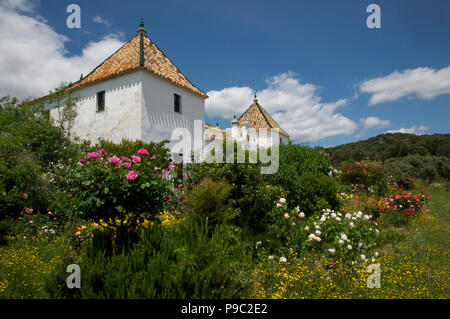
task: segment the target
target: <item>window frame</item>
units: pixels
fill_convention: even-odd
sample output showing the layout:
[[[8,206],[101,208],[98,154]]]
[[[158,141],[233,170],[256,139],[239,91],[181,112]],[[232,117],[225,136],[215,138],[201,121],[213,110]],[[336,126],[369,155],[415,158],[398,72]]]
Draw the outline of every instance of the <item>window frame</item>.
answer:
[[[174,112],[177,113],[182,114],[182,102],[181,95],[174,93]],[[177,106],[178,106],[178,110],[177,111]],[[178,105],[177,104],[178,101]]]
[[[97,113],[104,112],[106,108],[106,103],[105,99],[106,95],[106,93],[104,90],[96,93],[96,111]],[[102,96],[102,105],[100,105],[100,96]]]

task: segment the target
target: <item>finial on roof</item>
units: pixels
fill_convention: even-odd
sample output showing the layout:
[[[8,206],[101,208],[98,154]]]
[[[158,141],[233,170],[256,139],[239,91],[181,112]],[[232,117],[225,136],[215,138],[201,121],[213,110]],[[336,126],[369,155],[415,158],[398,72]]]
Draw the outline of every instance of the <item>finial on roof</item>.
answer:
[[[258,101],[258,100],[255,92],[254,98],[254,102],[257,103]]]
[[[143,17],[142,19],[141,17],[140,21],[139,30],[138,28],[137,33],[147,33],[146,29],[144,27]]]
[[[80,75],[80,80],[84,79],[83,78],[83,74]]]
[[[216,123],[216,127],[219,127],[219,125],[217,121]]]

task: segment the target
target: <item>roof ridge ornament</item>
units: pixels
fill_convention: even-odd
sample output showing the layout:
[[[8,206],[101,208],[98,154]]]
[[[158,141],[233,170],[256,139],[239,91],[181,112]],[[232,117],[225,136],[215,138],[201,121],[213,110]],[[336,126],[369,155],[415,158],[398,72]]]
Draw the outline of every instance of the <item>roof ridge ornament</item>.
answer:
[[[254,101],[256,103],[258,103],[258,101],[256,93],[255,93],[253,102]]]
[[[147,33],[147,31],[144,27],[144,22],[142,17],[141,16],[139,27],[139,29],[137,29],[137,33],[139,34],[142,33],[140,34],[145,33],[143,34]]]

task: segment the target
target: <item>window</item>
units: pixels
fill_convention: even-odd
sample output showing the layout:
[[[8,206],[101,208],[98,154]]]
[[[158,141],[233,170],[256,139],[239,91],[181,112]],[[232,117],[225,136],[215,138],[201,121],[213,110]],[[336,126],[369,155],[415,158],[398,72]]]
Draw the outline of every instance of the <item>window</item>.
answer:
[[[105,91],[102,91],[97,93],[97,112],[101,112],[105,110]]]
[[[174,94],[174,112],[181,113],[181,96],[177,94]]]

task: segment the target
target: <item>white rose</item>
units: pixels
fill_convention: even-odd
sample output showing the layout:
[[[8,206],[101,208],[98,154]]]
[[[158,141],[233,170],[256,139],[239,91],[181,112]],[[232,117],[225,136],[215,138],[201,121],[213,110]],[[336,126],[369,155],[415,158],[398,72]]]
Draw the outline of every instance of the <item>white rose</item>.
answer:
[[[347,248],[348,250],[352,250],[352,245],[348,245]]]
[[[286,199],[284,198],[280,198],[279,202],[283,204],[286,203]]]
[[[274,256],[268,256],[269,261],[270,260],[273,260],[274,258]]]
[[[301,212],[300,211],[299,206],[295,207],[296,214],[297,213]]]
[[[307,226],[306,225],[304,229],[306,230],[304,231],[309,231],[309,227]]]
[[[288,219],[289,218],[289,214],[287,213],[285,213],[284,216],[285,219]]]
[[[354,223],[352,222],[351,221],[349,225],[352,229],[354,227]]]
[[[341,221],[341,218],[340,217],[336,217],[336,221]]]
[[[279,203],[277,203],[277,208],[279,208],[283,206]]]
[[[317,230],[316,229],[315,234],[316,236],[320,236],[321,235],[321,231]]]
[[[315,228],[316,230],[320,230],[322,228],[318,225],[316,225]]]
[[[300,212],[299,215],[300,218],[304,218],[305,216],[306,215],[302,212]]]
[[[281,257],[280,260],[280,262],[285,263],[286,263],[287,259],[285,257]]]
[[[319,242],[321,242],[321,238],[319,237],[315,237],[315,240]]]
[[[346,235],[347,234],[341,234],[341,239],[345,241],[348,239]]]
[[[341,238],[339,241],[339,245],[341,246],[345,243],[344,242]]]
[[[334,213],[332,213],[331,216],[332,218],[336,218],[338,216]]]
[[[335,249],[330,248],[329,250],[328,248],[329,253],[332,255],[336,254],[335,253]]]
[[[362,260],[366,260],[366,256],[362,254],[361,257]]]

